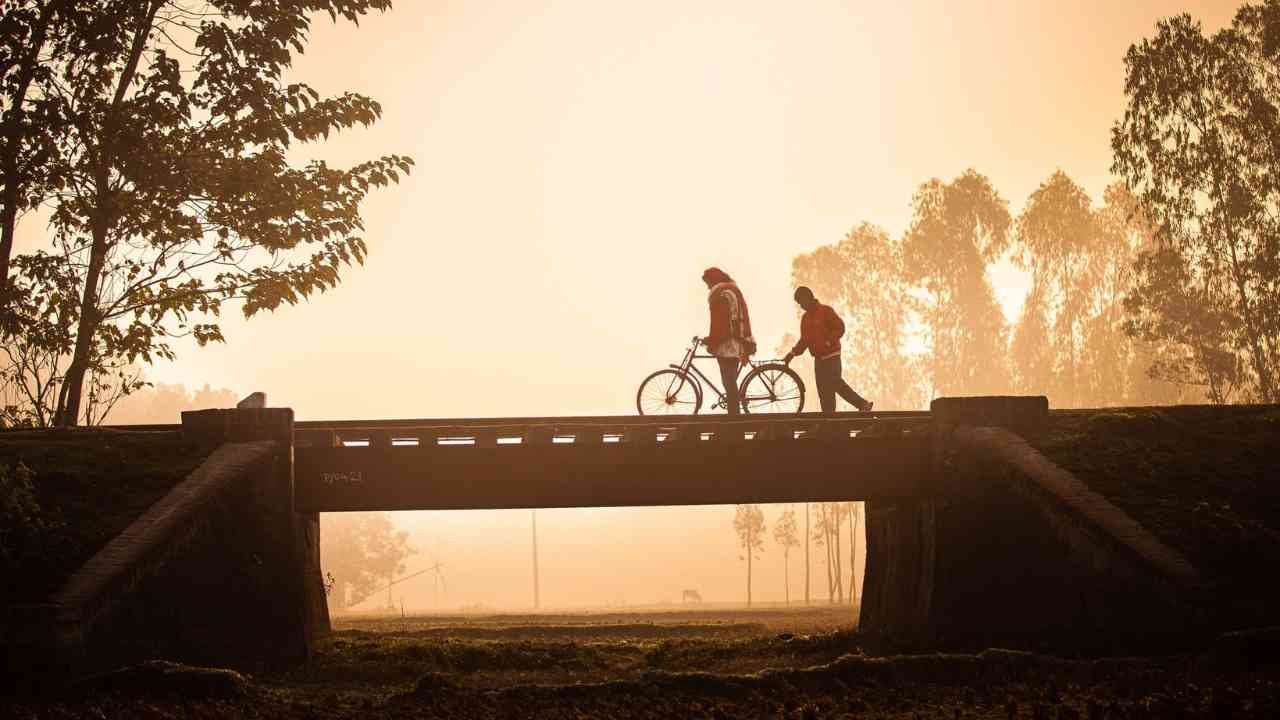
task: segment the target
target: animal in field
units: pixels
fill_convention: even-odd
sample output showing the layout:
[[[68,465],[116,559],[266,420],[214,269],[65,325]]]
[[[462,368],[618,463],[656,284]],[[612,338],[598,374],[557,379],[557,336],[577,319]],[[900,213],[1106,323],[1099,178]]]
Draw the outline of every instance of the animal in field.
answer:
[[[702,603],[703,601],[699,592],[695,589],[685,589],[682,594],[682,604],[695,603]]]

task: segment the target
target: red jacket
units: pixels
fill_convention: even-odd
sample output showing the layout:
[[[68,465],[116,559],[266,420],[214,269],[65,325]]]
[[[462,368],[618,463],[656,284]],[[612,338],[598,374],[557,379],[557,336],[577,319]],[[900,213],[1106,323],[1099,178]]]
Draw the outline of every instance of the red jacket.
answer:
[[[814,307],[804,313],[801,320],[801,336],[799,341],[791,351],[792,355],[799,355],[807,348],[812,356],[819,359],[839,354],[841,347],[839,341],[845,331],[845,325],[833,308],[818,302]]]

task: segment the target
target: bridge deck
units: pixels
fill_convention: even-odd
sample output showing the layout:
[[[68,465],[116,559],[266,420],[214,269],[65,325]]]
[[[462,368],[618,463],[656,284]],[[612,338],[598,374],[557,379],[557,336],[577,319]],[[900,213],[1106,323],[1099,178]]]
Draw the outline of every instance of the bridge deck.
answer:
[[[851,413],[828,416],[747,417],[742,419],[611,417],[316,422],[296,423],[295,508],[301,511],[476,509],[677,505],[848,500],[916,496],[929,492],[928,413]]]

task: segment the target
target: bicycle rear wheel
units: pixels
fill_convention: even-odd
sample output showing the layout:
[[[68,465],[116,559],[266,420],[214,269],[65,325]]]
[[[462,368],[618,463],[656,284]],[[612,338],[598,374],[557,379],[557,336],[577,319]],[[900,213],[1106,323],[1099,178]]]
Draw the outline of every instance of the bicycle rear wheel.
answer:
[[[769,363],[755,368],[745,377],[740,387],[740,397],[744,412],[752,414],[774,413],[789,414],[799,413],[803,409],[805,388],[800,376],[783,363]]]
[[[695,414],[699,411],[702,400],[702,391],[698,382],[688,374],[672,369],[664,369],[651,374],[642,382],[637,393],[636,404],[639,415],[662,415]]]

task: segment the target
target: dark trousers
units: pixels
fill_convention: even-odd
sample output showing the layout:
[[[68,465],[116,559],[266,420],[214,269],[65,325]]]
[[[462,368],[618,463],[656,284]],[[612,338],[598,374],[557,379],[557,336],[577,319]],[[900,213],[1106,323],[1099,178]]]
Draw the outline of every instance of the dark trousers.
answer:
[[[727,410],[729,415],[736,415],[740,414],[741,407],[738,388],[737,378],[739,370],[739,358],[732,358],[716,357],[719,367],[727,403]]]
[[[866,400],[856,393],[843,379],[840,356],[837,355],[826,359],[815,359],[814,368],[818,395],[822,412],[829,413],[836,411],[836,394],[860,410],[866,406]]]

